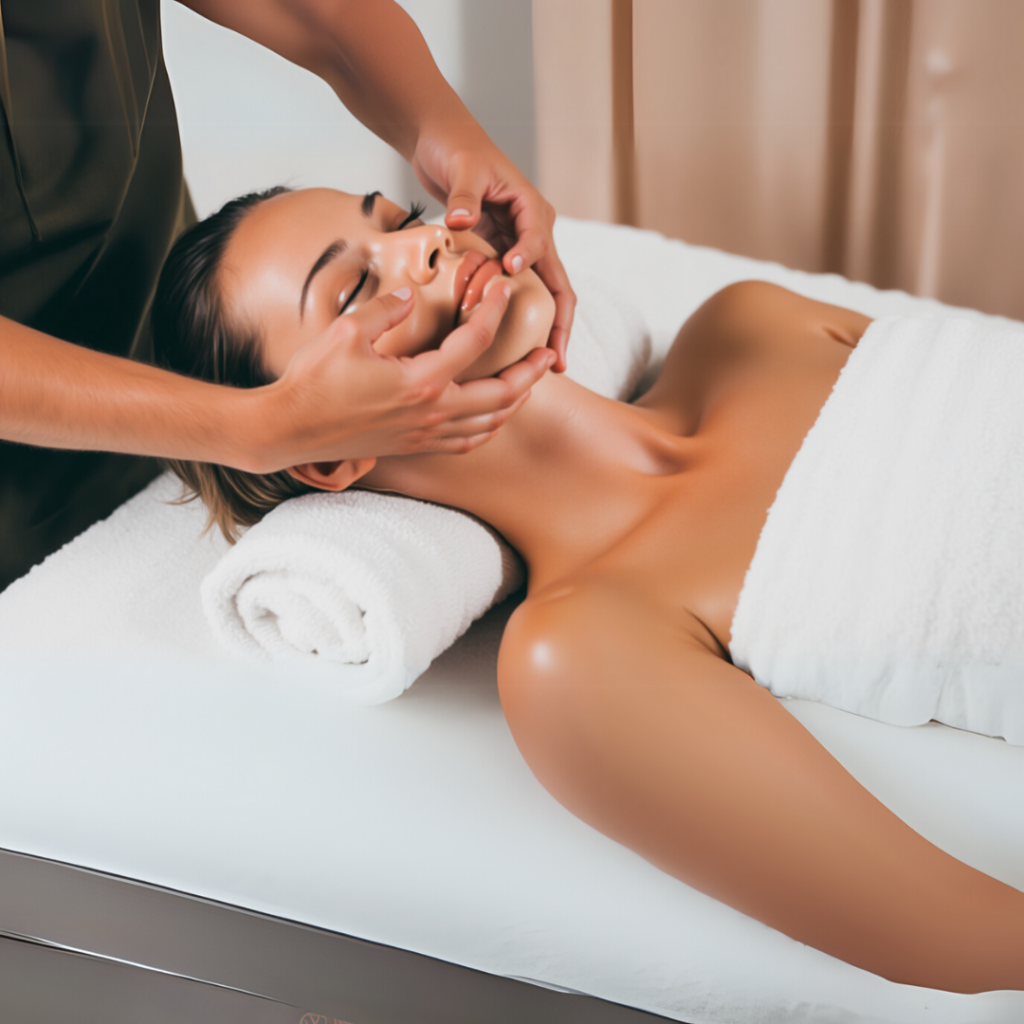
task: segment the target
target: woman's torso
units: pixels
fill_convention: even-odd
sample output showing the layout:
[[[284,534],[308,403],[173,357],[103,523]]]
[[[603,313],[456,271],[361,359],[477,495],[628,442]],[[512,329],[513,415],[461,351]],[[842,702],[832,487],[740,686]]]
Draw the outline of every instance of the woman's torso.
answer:
[[[571,574],[573,584],[613,582],[649,604],[651,613],[666,616],[720,654],[726,655],[737,601],[769,509],[789,467],[829,395],[851,351],[870,321],[857,313],[815,302],[764,282],[744,282],[719,292],[687,321],[673,345],[654,387],[632,407],[656,442],[674,445],[679,459],[667,473],[641,476],[632,482],[643,528],[630,530],[610,548]]]

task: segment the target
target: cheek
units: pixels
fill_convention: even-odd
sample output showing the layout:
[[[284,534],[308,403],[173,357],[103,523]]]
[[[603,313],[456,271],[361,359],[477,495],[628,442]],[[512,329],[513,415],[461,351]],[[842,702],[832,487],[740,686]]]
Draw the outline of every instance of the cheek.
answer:
[[[511,354],[512,348],[524,355],[534,348],[546,346],[555,312],[554,299],[545,287],[538,282],[536,286],[532,286],[513,295],[512,301],[496,336],[495,347],[499,345]]]
[[[380,337],[373,346],[378,353],[395,357],[412,356],[439,346],[452,329],[451,317],[444,318],[443,311],[431,306],[427,302],[418,301],[411,314],[400,324]]]
[[[546,345],[555,312],[554,299],[541,284],[538,289],[525,289],[513,295],[512,300],[491,347],[465,371],[455,378],[458,384],[483,377],[492,376],[521,359],[532,350]]]

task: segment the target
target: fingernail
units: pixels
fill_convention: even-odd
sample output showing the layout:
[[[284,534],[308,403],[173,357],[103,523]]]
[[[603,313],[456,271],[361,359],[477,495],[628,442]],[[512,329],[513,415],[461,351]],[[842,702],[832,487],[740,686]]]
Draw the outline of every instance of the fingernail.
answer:
[[[502,285],[502,293],[507,300],[511,294],[511,288],[510,284],[506,283]]]
[[[410,287],[402,287],[390,293],[396,298],[403,302],[409,299],[412,295],[412,291]]]
[[[518,274],[523,268],[523,258],[517,254],[512,261],[513,273]]]
[[[472,216],[471,212],[466,209],[461,208],[451,211],[448,216],[457,218],[458,217],[463,217],[468,218]]]

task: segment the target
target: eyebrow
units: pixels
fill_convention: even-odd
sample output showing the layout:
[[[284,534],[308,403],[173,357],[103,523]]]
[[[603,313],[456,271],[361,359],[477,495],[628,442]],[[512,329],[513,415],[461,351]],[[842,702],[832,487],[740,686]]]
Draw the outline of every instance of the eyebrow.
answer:
[[[309,289],[316,275],[330,263],[344,253],[348,244],[341,238],[331,243],[321,254],[313,264],[302,287],[299,307],[300,323],[303,318],[306,300]]]
[[[303,285],[300,298],[299,310],[301,323],[303,318],[305,305],[309,289],[316,275],[330,263],[346,251],[347,243],[341,238],[331,243],[318,258],[311,268]],[[376,199],[382,194],[379,190],[365,194],[361,202],[361,213],[366,218],[371,217],[375,207]]]

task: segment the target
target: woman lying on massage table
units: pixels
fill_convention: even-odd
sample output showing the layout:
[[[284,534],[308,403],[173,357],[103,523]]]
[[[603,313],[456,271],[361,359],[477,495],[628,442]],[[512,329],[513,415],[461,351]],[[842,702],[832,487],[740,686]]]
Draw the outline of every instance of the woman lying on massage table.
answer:
[[[460,458],[437,454],[309,464],[264,479],[213,466],[175,466],[226,533],[308,488],[339,490],[350,485],[400,493],[466,510],[495,526],[519,552],[529,568],[529,594],[508,623],[497,666],[501,701],[518,747],[541,782],[573,813],[675,876],[804,943],[894,981],[961,992],[1024,988],[1024,894],[960,862],[922,838],[858,784],[792,716],[728,657],[733,612],[769,508],[795,455],[869,322],[858,313],[812,301],[766,283],[745,282],[713,295],[682,327],[655,385],[632,406],[601,398],[563,376],[547,375],[515,417],[493,441]],[[339,314],[374,301],[387,328],[376,348],[400,359],[436,345],[482,301],[476,317],[501,324],[494,343],[465,376],[491,375],[545,342],[553,315],[553,299],[532,272],[505,279],[486,244],[473,235],[426,224],[382,197],[310,190],[245,197],[181,238],[167,263],[154,310],[154,331],[162,360],[180,372],[247,387],[287,388],[292,361],[319,358],[303,346]]]

